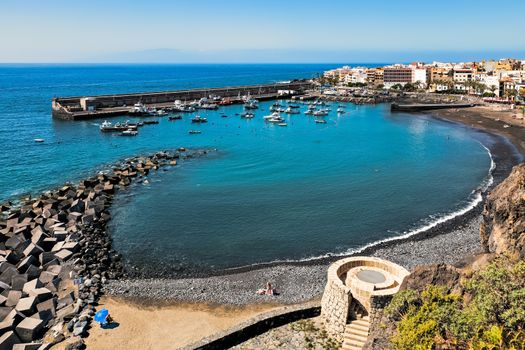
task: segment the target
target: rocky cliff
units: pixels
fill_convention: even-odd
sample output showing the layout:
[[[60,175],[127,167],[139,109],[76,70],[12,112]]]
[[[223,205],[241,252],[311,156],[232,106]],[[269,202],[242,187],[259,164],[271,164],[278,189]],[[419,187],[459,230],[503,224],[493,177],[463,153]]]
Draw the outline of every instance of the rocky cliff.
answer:
[[[480,229],[481,243],[487,253],[505,254],[511,257],[525,259],[525,163],[514,167],[509,177],[493,190],[487,198],[483,214],[483,222]]]

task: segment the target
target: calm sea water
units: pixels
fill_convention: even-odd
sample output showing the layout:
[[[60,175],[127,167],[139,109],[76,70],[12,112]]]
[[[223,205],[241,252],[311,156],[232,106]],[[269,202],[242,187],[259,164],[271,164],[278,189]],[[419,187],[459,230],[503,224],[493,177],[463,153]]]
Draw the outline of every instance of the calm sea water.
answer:
[[[170,122],[161,118],[159,125],[144,126],[135,139],[103,134],[97,129],[101,120],[72,122],[56,121],[50,117],[50,98],[55,95],[79,95],[259,83],[311,76],[333,65],[246,65],[164,66],[0,66],[0,160],[4,168],[0,175],[0,198],[4,199],[57,186],[65,181],[78,179],[126,156],[182,146],[197,148],[217,148],[216,152],[206,157],[183,162],[180,167],[152,176],[148,185],[134,185],[116,197],[111,228],[116,247],[131,264],[153,274],[163,271],[174,273],[215,270],[269,261],[308,258],[351,251],[376,241],[402,235],[469,206],[477,198],[472,192],[486,181],[491,162],[488,151],[480,144],[491,140],[468,129],[428,118],[402,114],[391,114],[388,105],[368,106],[346,105],[347,113],[338,117],[334,103],[326,124],[317,124],[304,114],[288,116],[288,128],[265,124],[261,117],[268,114],[271,102],[262,103],[253,120],[240,120],[241,106],[231,106],[198,114],[208,117],[209,124],[191,125],[189,114],[181,121]],[[188,130],[198,128],[203,132],[199,135],[189,135]],[[32,142],[37,137],[47,140],[42,145]]]

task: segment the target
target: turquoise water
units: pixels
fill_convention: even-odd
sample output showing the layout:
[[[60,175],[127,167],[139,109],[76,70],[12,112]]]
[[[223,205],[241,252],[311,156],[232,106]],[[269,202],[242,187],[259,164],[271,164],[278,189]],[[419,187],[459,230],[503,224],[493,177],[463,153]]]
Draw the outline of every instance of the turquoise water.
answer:
[[[23,193],[40,191],[85,176],[126,156],[183,146],[218,149],[208,156],[184,162],[175,169],[151,176],[149,185],[134,185],[116,197],[111,228],[115,246],[131,264],[151,274],[217,270],[270,261],[295,260],[354,251],[373,242],[403,235],[468,207],[479,197],[472,192],[486,182],[491,162],[489,154],[480,142],[490,142],[484,136],[466,128],[425,117],[390,113],[388,105],[366,106],[346,105],[347,115],[337,116],[334,104],[325,124],[315,124],[313,116],[289,115],[287,128],[267,124],[262,120],[272,102],[262,102],[254,120],[243,120],[235,113],[241,113],[241,106],[231,106],[198,114],[208,117],[209,123],[191,126],[189,114],[180,122],[160,118],[160,125],[144,126],[136,138],[127,138],[99,133],[98,126],[101,120],[73,122],[53,121],[50,115],[50,98],[54,95],[73,95],[259,83],[312,75],[332,66],[326,65],[247,65],[242,66],[72,66],[0,67],[0,145],[3,150],[0,155],[4,170],[0,175],[0,199],[12,198]],[[190,128],[203,130],[201,135],[188,135]],[[47,140],[42,145],[32,142],[37,136]]]
[[[261,118],[268,114],[269,103],[263,103],[254,120],[244,120],[234,114],[242,112],[240,106],[228,107],[216,112],[202,113],[210,122],[197,128],[188,119],[178,122],[162,121],[158,128],[143,129],[148,135],[196,147],[215,147],[219,150],[210,156],[185,162],[178,168],[151,178],[151,184],[137,186],[117,198],[112,226],[116,247],[133,264],[149,273],[217,270],[263,262],[314,258],[328,254],[341,254],[389,237],[398,236],[466,207],[477,198],[472,192],[486,180],[491,163],[489,155],[469,130],[431,119],[400,114],[390,115],[389,105],[369,106],[346,105],[347,114],[338,117],[334,111],[326,118],[327,124],[316,124],[313,118],[302,114],[287,117],[288,127],[266,124]],[[202,129],[201,135],[187,135],[188,129]],[[224,112],[229,118],[219,118]]]

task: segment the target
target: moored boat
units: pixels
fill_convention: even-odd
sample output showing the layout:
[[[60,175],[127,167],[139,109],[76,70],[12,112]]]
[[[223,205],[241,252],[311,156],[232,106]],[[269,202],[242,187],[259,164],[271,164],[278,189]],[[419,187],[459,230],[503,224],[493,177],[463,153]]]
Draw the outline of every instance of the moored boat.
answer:
[[[191,119],[192,123],[205,123],[207,122],[207,118],[202,117],[198,116],[195,116],[195,117]]]
[[[284,113],[291,114],[299,114],[300,112],[296,109],[293,108],[289,106],[289,107],[284,110]]]
[[[136,131],[137,126],[133,125],[129,125],[127,122],[122,124],[120,123],[112,124],[112,123],[108,121],[104,121],[99,127],[100,131],[105,132],[116,132],[123,131],[129,129],[135,129]]]
[[[328,111],[324,109],[320,109],[320,110],[315,111],[311,114],[317,117],[324,116],[328,115]]]
[[[130,109],[129,114],[133,115],[142,116],[149,115],[150,113],[146,106],[143,104],[139,102],[139,103],[134,104],[132,108]]]
[[[240,114],[240,117],[246,119],[251,119],[255,117],[254,113],[249,112],[245,112]]]
[[[136,136],[138,134],[138,130],[128,129],[123,131],[119,134],[122,136]]]
[[[264,116],[263,119],[267,120],[275,118],[280,118],[280,114],[278,112],[274,112],[270,115]]]

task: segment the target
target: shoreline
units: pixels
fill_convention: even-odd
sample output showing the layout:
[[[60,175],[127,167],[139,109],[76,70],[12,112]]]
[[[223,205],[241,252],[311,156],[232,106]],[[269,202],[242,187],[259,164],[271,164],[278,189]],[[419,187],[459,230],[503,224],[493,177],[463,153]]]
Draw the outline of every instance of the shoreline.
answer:
[[[490,122],[478,123],[478,118],[489,119],[482,116],[479,111],[470,111],[454,118],[455,111],[442,110],[418,115],[451,122],[472,129],[490,141],[491,145],[484,145],[490,152],[496,165],[492,174],[494,183],[482,193],[482,200],[471,210],[410,236],[376,243],[353,254],[324,257],[307,261],[273,262],[234,268],[202,276],[166,278],[132,278],[124,280],[109,281],[105,288],[107,295],[118,297],[130,300],[136,299],[156,303],[203,303],[219,305],[248,305],[272,302],[283,304],[301,303],[318,298],[322,295],[326,279],[326,271],[330,263],[347,256],[368,255],[385,258],[411,270],[415,265],[433,263],[446,263],[460,266],[473,256],[481,252],[481,246],[479,242],[479,230],[484,201],[487,193],[507,177],[513,166],[524,160],[525,147],[520,141],[518,133],[525,132],[523,128],[514,128],[511,134],[493,119],[494,126]],[[271,281],[282,294],[274,297],[263,297],[255,295],[254,291],[263,286],[267,281]]]

